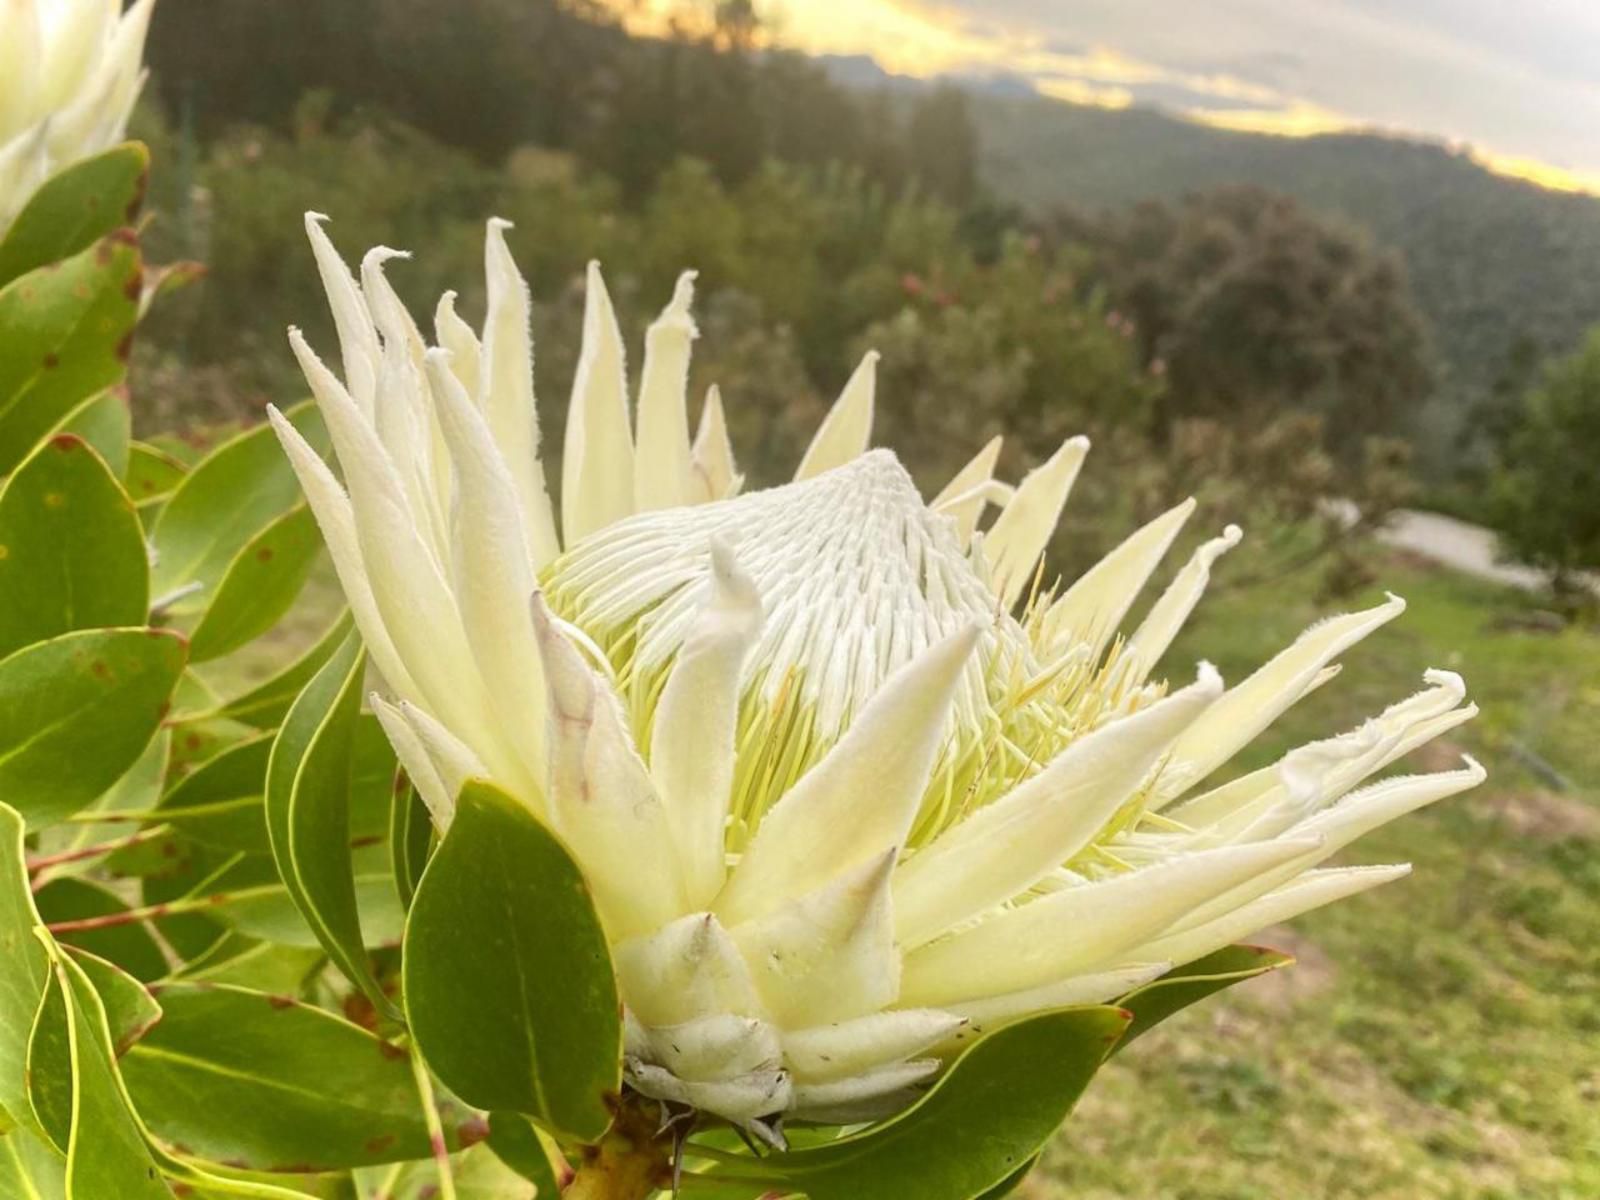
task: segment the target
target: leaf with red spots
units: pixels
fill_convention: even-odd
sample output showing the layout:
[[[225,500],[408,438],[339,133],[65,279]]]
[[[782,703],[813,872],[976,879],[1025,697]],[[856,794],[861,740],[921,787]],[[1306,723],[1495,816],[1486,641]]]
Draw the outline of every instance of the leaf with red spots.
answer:
[[[75,630],[144,624],[148,608],[148,567],[141,526],[131,503],[101,457],[79,438],[62,433],[41,446],[10,478],[0,492],[0,646],[0,658],[25,645]]]
[[[301,657],[286,665],[276,674],[240,696],[227,700],[217,712],[218,716],[263,729],[276,728],[301,690],[344,641],[353,624],[348,610],[344,610],[335,621]]]
[[[157,991],[164,1017],[122,1057],[122,1071],[135,1104],[154,1134],[197,1155],[257,1170],[333,1170],[428,1157],[431,1147],[407,1054],[347,1020],[289,998],[228,986],[174,984]]]
[[[149,152],[141,143],[125,143],[92,157],[78,161],[49,179],[34,193],[0,241],[0,285],[37,268],[73,255],[120,227],[135,223],[142,205],[149,166]]]
[[[124,487],[135,504],[148,516],[147,508],[162,500],[174,490],[184,477],[187,468],[180,460],[158,447],[135,440],[129,444],[128,466],[123,478]]]
[[[140,756],[161,722],[185,661],[184,639],[164,631],[138,628],[77,631],[22,648],[0,662],[0,793],[37,829],[79,811],[115,783]]]
[[[73,257],[16,278],[0,290],[0,474],[12,470],[44,436],[86,400],[114,386],[125,377],[129,339],[137,318],[137,301],[126,294],[127,286],[141,277],[138,243],[127,231],[118,231]]]
[[[520,803],[486,781],[469,781],[461,792],[454,820],[419,881],[407,922],[403,966],[405,1008],[418,1048],[441,1081],[464,1100],[483,1109],[505,1109],[532,1117],[547,1130],[593,1143],[611,1123],[607,1099],[621,1089],[621,1027],[618,998],[606,941],[581,872],[561,843]]]
[[[116,387],[100,394],[79,405],[56,428],[55,433],[74,434],[92,446],[119,480],[126,474],[129,460],[132,417],[126,387]]]
[[[219,657],[241,647],[267,631],[285,614],[299,593],[323,544],[311,511],[302,504],[273,521],[243,545],[229,563],[204,614],[191,635],[191,660],[197,662]]]

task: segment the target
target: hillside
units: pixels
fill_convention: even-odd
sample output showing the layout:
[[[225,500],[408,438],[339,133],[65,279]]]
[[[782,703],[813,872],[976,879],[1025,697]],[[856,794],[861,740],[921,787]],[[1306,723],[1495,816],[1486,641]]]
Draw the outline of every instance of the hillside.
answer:
[[[1217,130],[1146,110],[1105,111],[1045,99],[977,93],[974,108],[981,135],[984,175],[998,194],[1036,210],[1060,204],[1093,211],[1223,183],[1250,182],[1287,192],[1310,206],[1367,228],[1380,244],[1397,249],[1408,265],[1417,298],[1432,322],[1446,373],[1443,399],[1453,410],[1487,391],[1519,338],[1531,338],[1542,352],[1566,352],[1600,316],[1600,198],[1557,193],[1490,173],[1469,159],[1437,145],[1359,134],[1293,139]]]

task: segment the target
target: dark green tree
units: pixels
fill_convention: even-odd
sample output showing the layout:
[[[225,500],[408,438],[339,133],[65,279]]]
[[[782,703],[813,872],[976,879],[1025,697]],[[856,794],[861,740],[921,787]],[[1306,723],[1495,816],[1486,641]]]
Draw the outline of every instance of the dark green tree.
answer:
[[[1549,366],[1540,382],[1526,394],[1519,409],[1512,416],[1490,480],[1488,509],[1505,549],[1516,558],[1548,570],[1558,591],[1567,589],[1577,572],[1600,567],[1600,426],[1600,329],[1595,329],[1578,352]]]

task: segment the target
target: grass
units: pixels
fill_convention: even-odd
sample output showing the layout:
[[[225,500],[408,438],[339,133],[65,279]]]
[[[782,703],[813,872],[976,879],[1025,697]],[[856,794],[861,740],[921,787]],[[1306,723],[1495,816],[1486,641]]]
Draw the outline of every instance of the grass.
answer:
[[[1384,564],[1383,581],[1411,602],[1407,614],[1349,654],[1343,675],[1280,720],[1240,765],[1257,767],[1296,743],[1340,731],[1419,687],[1424,666],[1460,670],[1484,713],[1444,745],[1419,752],[1420,767],[1444,768],[1461,749],[1478,756],[1492,772],[1486,786],[1379,831],[1346,854],[1348,861],[1416,863],[1412,878],[1319,913],[1261,939],[1299,954],[1301,964],[1206,1002],[1144,1040],[1102,1074],[1022,1195],[1037,1200],[1238,1200],[1296,1198],[1573,1200],[1600,1195],[1600,648],[1593,631],[1541,633],[1508,629],[1530,604],[1519,594],[1395,558]],[[1328,610],[1307,579],[1211,597],[1170,659],[1175,674],[1205,656],[1236,680]],[[1572,784],[1559,794],[1529,763],[1552,769]]]

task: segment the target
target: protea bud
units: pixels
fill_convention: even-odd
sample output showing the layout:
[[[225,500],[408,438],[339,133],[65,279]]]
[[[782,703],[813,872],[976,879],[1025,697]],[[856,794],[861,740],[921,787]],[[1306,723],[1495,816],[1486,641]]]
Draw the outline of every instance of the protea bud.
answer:
[[[940,1069],[942,1049],[1030,1013],[1108,999],[1268,925],[1407,874],[1408,866],[1321,868],[1325,860],[1372,827],[1479,782],[1480,767],[1361,785],[1391,761],[1474,715],[1457,675],[1429,671],[1425,688],[1350,733],[1294,751],[1275,766],[1208,789],[1205,782],[1290,705],[1331,677],[1337,656],[1403,611],[1401,600],[1322,622],[1231,690],[1203,663],[1193,684],[1172,689],[1150,675],[1203,592],[1213,561],[1241,537],[1235,527],[1201,546],[1130,634],[1118,631],[1194,506],[1186,501],[1139,530],[1069,588],[1041,589],[1041,557],[1089,446],[1075,437],[1014,488],[993,479],[999,442],[987,446],[930,505],[889,450],[870,450],[875,357],[862,362],[787,486],[744,493],[713,390],[692,438],[686,414],[692,274],[648,331],[633,414],[621,335],[597,267],[590,267],[583,339],[567,424],[558,522],[541,464],[526,289],[504,244],[504,222],[488,225],[488,316],[480,336],[441,300],[431,349],[383,276],[390,250],[373,250],[353,279],[312,216],[307,226],[339,329],[343,382],[290,333],[343,467],[344,486],[286,420],[272,416],[318,518],[383,689],[370,700],[441,829],[464,779],[488,775],[561,836],[592,885],[627,1012],[627,1078],[636,1090],[760,1130],[776,1115],[845,1123],[893,1113]]]
[[[121,0],[0,0],[0,232],[7,227],[33,192],[47,177],[76,161],[101,151],[120,141],[143,82],[142,53],[154,0],[137,0],[124,14]]]

